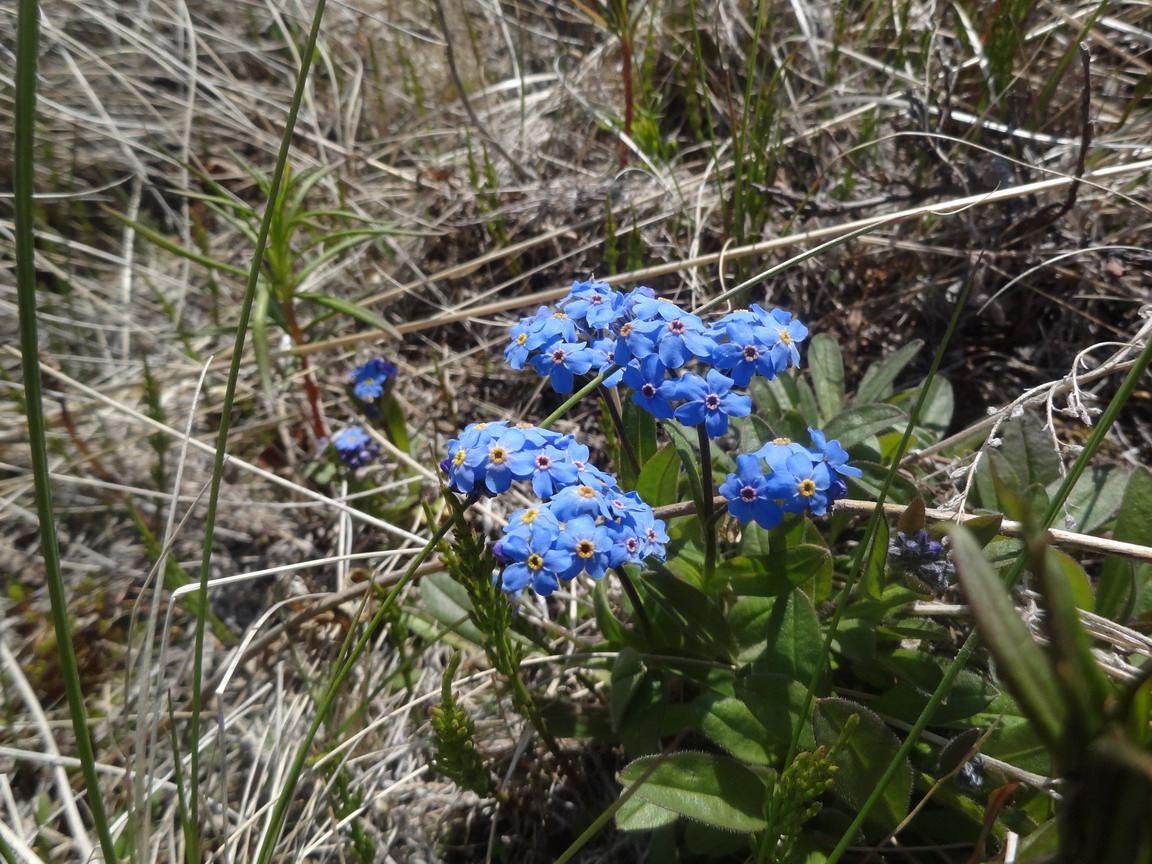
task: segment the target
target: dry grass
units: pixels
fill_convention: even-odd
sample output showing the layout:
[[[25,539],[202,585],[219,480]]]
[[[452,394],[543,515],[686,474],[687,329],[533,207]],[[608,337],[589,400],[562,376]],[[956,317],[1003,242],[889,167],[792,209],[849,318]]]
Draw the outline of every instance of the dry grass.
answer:
[[[315,272],[307,289],[366,303],[406,334],[399,343],[340,318],[319,321],[308,335],[330,422],[356,418],[342,377],[357,362],[380,352],[400,366],[396,392],[407,407],[414,459],[391,458],[368,473],[398,505],[365,514],[339,480],[318,481],[297,363],[282,342],[274,391],[265,393],[249,360],[241,380],[212,576],[245,578],[212,588],[213,609],[235,639],[355,582],[359,566],[382,578],[401,570],[428,531],[415,497],[434,499],[433,453],[465,422],[510,414],[542,418],[555,398],[500,363],[504,329],[523,308],[592,273],[633,281],[630,271],[693,306],[860,220],[875,219],[875,230],[751,290],[841,340],[853,382],[870,361],[914,338],[938,339],[961,282],[975,280],[975,299],[944,371],[957,389],[958,430],[1028,388],[1065,374],[1077,350],[1132,337],[1149,294],[1152,25],[1143,5],[1108,6],[1083,37],[1097,4],[1045,4],[1026,17],[1005,57],[994,54],[981,4],[898,4],[909,13],[899,25],[879,3],[835,19],[832,4],[778,3],[767,8],[754,85],[745,81],[752,22],[745,5],[724,0],[705,6],[670,0],[637,11],[639,121],[626,170],[617,165],[622,98],[619,41],[585,4],[457,2],[438,0],[362,0],[330,6],[290,159],[294,169],[331,168],[310,200],[404,228],[408,235],[364,247]],[[217,409],[241,280],[165,252],[108,215],[109,207],[188,247],[244,268],[251,245],[187,195],[206,174],[240,200],[262,206],[244,163],[270,171],[311,9],[304,4],[48,2],[44,4],[39,177],[43,349],[64,557],[73,591],[74,632],[106,783],[102,794],[139,861],[179,862],[182,853],[171,729],[187,706],[191,617],[169,604],[140,523],[194,573]],[[451,643],[412,589],[393,627],[410,649],[381,633],[300,788],[279,860],[476,861],[551,861],[615,790],[615,753],[590,753],[585,777],[570,787],[532,750],[485,668],[457,683],[480,720],[482,745],[507,775],[513,801],[498,808],[429,775],[426,720]],[[84,860],[92,845],[69,776],[69,736],[40,580],[15,351],[0,352],[0,579],[0,672],[5,720],[0,736],[0,819],[8,842],[36,860]],[[351,599],[230,667],[237,646],[215,639],[206,665],[216,690],[204,766],[210,860],[248,861],[336,645],[361,608]],[[1089,43],[1092,133],[1078,189],[1070,193],[1084,144],[1077,37]],[[539,664],[538,688],[592,699],[589,682],[561,664]],[[1147,463],[1152,444],[1146,423],[1126,422],[1118,433],[1116,459]],[[12,83],[6,63],[0,73],[0,175],[7,185]],[[607,834],[585,860],[640,860],[642,841]],[[0,340],[14,345],[14,296],[7,267],[0,279]],[[0,249],[12,231],[7,199],[0,197]],[[0,39],[11,45],[14,21],[0,9]],[[144,364],[155,379],[156,404],[149,408]],[[166,447],[164,486],[157,482],[158,447]],[[595,413],[574,418],[594,437]],[[1051,179],[1052,189],[1014,189]]]

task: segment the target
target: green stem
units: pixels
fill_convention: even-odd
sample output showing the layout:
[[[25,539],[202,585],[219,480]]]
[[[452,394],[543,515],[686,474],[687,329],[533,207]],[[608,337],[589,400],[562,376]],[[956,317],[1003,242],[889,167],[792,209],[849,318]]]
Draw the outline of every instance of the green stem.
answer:
[[[641,600],[639,593],[624,567],[619,565],[615,570],[623,588],[633,606],[647,645],[651,648],[655,647],[651,622]]]
[[[620,441],[622,451],[629,462],[636,476],[639,477],[641,466],[633,445],[626,431],[618,402],[617,392],[611,388],[605,387],[600,390],[600,395],[608,411]]]
[[[70,629],[68,606],[53,507],[39,354],[34,227],[35,139],[39,42],[39,10],[37,0],[19,0],[18,11],[15,79],[15,131],[13,172],[14,244],[22,369],[31,461],[39,528],[40,549],[48,588],[59,663],[85,786],[85,792],[105,862],[117,861],[95,767],[96,761],[88,725],[84,697]]]
[[[550,415],[537,425],[541,428],[547,428],[566,413],[585,396],[592,392],[611,374],[620,367],[614,366],[596,376],[578,390]]]
[[[199,581],[198,609],[208,609],[208,580],[210,575],[215,523],[231,418],[246,335],[271,226],[279,200],[296,121],[303,98],[308,72],[316,51],[318,35],[326,0],[317,0],[312,22],[280,144],[276,165],[268,193],[266,207],[260,224],[239,317],[228,379],[220,411],[220,422],[206,514]],[[187,837],[187,860],[192,864],[200,863],[199,786],[199,767],[205,616],[199,615],[196,620],[189,733],[191,747],[188,777],[190,816],[185,829]],[[280,803],[291,795],[281,791]]]
[[[700,456],[700,472],[703,509],[699,516],[705,544],[705,552],[703,582],[711,591],[717,554],[717,523],[714,502],[714,485],[710,441],[705,422],[697,425]]]

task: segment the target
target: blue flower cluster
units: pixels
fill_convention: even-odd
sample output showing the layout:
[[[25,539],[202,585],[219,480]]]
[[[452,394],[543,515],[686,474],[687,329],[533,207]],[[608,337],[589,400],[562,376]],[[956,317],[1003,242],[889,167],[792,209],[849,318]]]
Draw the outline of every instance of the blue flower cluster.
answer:
[[[441,464],[451,490],[473,498],[496,495],[507,490],[514,481],[528,481],[541,503],[513,514],[492,551],[507,566],[498,578],[504,590],[511,592],[530,586],[540,595],[549,596],[560,583],[584,573],[596,580],[603,577],[607,569],[627,563],[639,563],[651,555],[663,560],[668,537],[664,524],[636,492],[623,493],[614,477],[588,462],[589,450],[572,437],[534,426],[501,422],[472,424],[448,444],[448,457]]]
[[[337,433],[332,439],[332,444],[338,456],[343,464],[352,469],[358,468],[371,462],[379,455],[380,447],[360,426],[351,426]]]
[[[746,387],[754,374],[771,379],[800,361],[798,346],[808,335],[807,328],[783,309],[766,310],[755,304],[709,324],[643,286],[626,293],[615,292],[605,282],[577,282],[555,310],[545,305],[513,326],[504,358],[516,370],[529,362],[560,393],[571,393],[576,375],[609,373],[603,384],[614,387],[622,382],[633,391],[633,401],[659,419],[675,418],[686,426],[704,425],[708,435],[714,439],[727,432],[729,417],[746,417],[751,411],[750,396],[731,392],[732,387]],[[707,368],[704,376],[683,369],[693,360]]]
[[[771,529],[782,521],[785,513],[801,513],[807,510],[818,516],[825,514],[833,501],[846,497],[848,489],[842,476],[861,477],[861,470],[847,464],[848,454],[836,440],[827,441],[823,432],[808,427],[813,445],[810,449],[783,437],[769,442],[754,453],[741,454],[736,457],[737,473],[729,475],[719,489],[720,494],[729,500],[728,512],[743,524],[754,521],[763,529]]]

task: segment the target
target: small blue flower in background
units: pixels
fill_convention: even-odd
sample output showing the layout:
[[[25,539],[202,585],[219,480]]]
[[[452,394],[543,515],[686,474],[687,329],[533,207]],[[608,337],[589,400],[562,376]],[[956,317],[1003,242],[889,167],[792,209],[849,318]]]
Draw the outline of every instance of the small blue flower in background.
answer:
[[[729,500],[728,512],[743,524],[754,520],[762,529],[771,529],[783,520],[784,512],[769,490],[760,459],[756,454],[741,454],[736,457],[738,473],[729,475],[718,491],[723,496]]]
[[[346,466],[353,469],[358,468],[374,460],[379,454],[379,446],[360,426],[353,426],[345,429],[336,434],[331,440],[339,458]]]
[[[567,446],[567,457],[577,469],[576,483],[607,488],[614,486],[616,481],[612,475],[600,469],[588,461],[590,452],[588,446],[571,439]]]
[[[808,509],[817,516],[825,515],[830,499],[828,491],[832,481],[832,473],[823,461],[813,462],[810,453],[797,453],[787,454],[783,449],[770,455],[768,462],[773,472],[767,479],[767,490],[770,497],[780,500],[785,511],[799,514]]]
[[[608,518],[611,514],[611,505],[606,495],[607,487],[600,485],[581,484],[567,486],[559,490],[550,502],[550,507],[558,519],[563,522],[582,516],[601,516]]]
[[[693,426],[703,423],[710,439],[724,435],[728,427],[728,417],[745,417],[751,412],[751,400],[748,395],[729,393],[733,384],[732,379],[713,369],[708,371],[706,379],[692,373],[685,374],[677,381],[676,394],[687,402],[676,409],[675,418],[684,425]]]
[[[533,364],[540,375],[548,375],[554,390],[559,393],[569,393],[573,390],[574,375],[586,374],[596,360],[596,355],[583,343],[561,341],[548,346],[543,353],[532,357]]]
[[[356,397],[365,401],[371,401],[379,398],[388,379],[394,377],[397,373],[397,367],[381,358],[375,358],[357,367],[350,373],[349,377],[354,383],[353,392]]]
[[[766,443],[756,451],[756,455],[770,464],[777,459],[786,459],[789,455],[798,454],[812,456],[811,452],[798,443],[784,437],[779,437]]]

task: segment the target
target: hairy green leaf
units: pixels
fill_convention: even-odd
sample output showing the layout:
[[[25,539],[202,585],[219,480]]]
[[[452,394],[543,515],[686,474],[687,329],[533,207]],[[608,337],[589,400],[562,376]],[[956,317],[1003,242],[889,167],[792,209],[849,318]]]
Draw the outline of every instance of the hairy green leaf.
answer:
[[[717,755],[693,752],[673,753],[656,767],[634,796],[675,813],[730,831],[753,832],[767,827],[762,812],[765,787],[760,777],[746,767],[731,759]],[[648,756],[635,760],[621,771],[621,780],[627,784],[639,780],[661,756]]]

